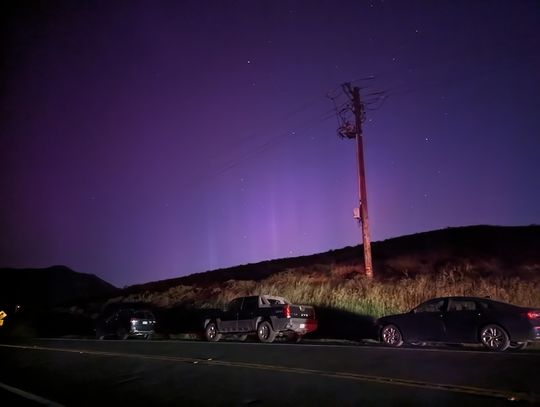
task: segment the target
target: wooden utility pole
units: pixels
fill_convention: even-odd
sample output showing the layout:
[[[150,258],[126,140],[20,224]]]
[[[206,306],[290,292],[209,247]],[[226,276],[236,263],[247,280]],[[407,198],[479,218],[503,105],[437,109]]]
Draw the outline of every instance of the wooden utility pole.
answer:
[[[343,89],[348,96],[352,99],[353,111],[355,118],[355,122],[354,127],[347,124],[340,129],[340,133],[343,137],[356,139],[357,156],[357,160],[359,203],[359,215],[361,224],[365,273],[367,277],[372,278],[373,274],[371,251],[371,246],[369,229],[368,212],[367,193],[365,171],[364,161],[363,142],[362,123],[365,117],[365,111],[364,106],[360,99],[360,91],[359,87],[352,88],[350,83],[343,84]]]

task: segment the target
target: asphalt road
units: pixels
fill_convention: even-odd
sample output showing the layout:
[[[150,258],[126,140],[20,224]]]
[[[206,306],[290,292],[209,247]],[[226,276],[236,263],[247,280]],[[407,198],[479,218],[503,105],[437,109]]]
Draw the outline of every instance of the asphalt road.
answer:
[[[266,344],[229,342],[211,343],[192,341],[110,341],[37,339],[23,343],[0,343],[0,402],[3,406],[18,405],[84,406],[89,405],[182,405],[267,406],[271,405],[320,406],[369,406],[373,405],[418,406],[450,405],[468,406],[529,405],[540,403],[540,351],[492,353],[481,350],[418,348],[391,349],[379,346],[296,344]]]

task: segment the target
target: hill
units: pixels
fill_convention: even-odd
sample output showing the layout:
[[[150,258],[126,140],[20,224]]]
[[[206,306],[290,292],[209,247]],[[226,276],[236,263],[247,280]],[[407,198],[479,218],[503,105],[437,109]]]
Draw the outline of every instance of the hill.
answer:
[[[476,272],[485,275],[531,278],[540,277],[540,225],[516,227],[488,226],[475,226],[444,229],[399,237],[372,243],[372,252],[375,271],[377,279],[384,279],[423,274],[439,274],[443,272],[456,271]],[[162,291],[177,285],[191,285],[206,286],[233,280],[241,281],[246,280],[261,281],[277,273],[294,270],[314,271],[320,268],[346,266],[359,269],[350,272],[358,272],[362,261],[362,246],[349,247],[333,250],[323,253],[304,256],[271,260],[193,274],[187,276],[131,286],[126,289],[126,293],[134,293],[144,291]]]
[[[81,301],[99,297],[107,297],[117,294],[119,290],[115,287],[94,275],[76,272],[64,266],[53,266],[48,268],[36,269],[26,269],[4,268],[0,269],[0,302],[4,304],[23,304],[27,306],[49,307],[73,301]]]
[[[373,336],[373,318],[410,309],[421,302],[437,296],[458,295],[486,296],[524,306],[540,307],[540,226],[512,227],[473,226],[458,228],[451,228],[405,236],[373,243],[375,279],[369,279],[362,275],[361,247],[347,247],[318,254],[260,262],[129,287],[106,302],[127,302],[144,303],[155,311],[161,333],[199,333],[202,319],[209,311],[200,308],[220,307],[236,297],[266,293],[283,296],[296,303],[314,305],[320,325],[315,336],[354,339]],[[91,314],[101,305],[93,303],[83,307],[84,314]]]
[[[372,243],[375,279],[369,279],[362,275],[362,249],[358,245],[307,256],[266,261],[137,285],[120,290],[92,275],[77,273],[64,267],[28,270],[0,269],[0,298],[41,304],[54,305],[62,303],[68,306],[56,307],[54,313],[27,316],[18,324],[12,323],[13,331],[22,336],[75,334],[92,335],[95,317],[109,304],[121,302],[143,304],[156,312],[160,333],[195,333],[200,330],[201,319],[208,311],[201,308],[222,306],[234,297],[264,293],[284,296],[297,303],[315,305],[320,325],[317,334],[326,337],[357,338],[370,333],[373,317],[407,310],[422,301],[436,296],[455,295],[485,296],[525,306],[540,307],[540,226],[513,227],[471,226],[420,233]]]

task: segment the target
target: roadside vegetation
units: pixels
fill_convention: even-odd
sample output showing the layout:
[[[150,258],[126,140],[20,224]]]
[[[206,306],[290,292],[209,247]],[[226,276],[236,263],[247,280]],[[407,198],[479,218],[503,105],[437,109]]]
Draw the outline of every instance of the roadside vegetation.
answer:
[[[387,314],[406,311],[423,301],[433,297],[455,295],[488,296],[493,299],[512,303],[518,305],[540,307],[540,279],[526,280],[520,277],[482,276],[478,273],[458,269],[446,271],[439,274],[419,274],[411,277],[405,273],[398,277],[370,280],[358,273],[358,268],[350,265],[335,265],[293,269],[272,275],[260,281],[248,280],[229,280],[223,283],[203,286],[193,285],[177,285],[160,292],[147,291],[131,294],[121,299],[123,301],[140,301],[166,308],[178,306],[198,308],[214,308],[221,307],[235,297],[248,295],[269,294],[284,296],[293,302],[346,311],[362,315],[377,317]],[[119,301],[119,297],[111,301]]]
[[[268,294],[283,296],[295,303],[314,305],[321,325],[318,333],[323,337],[356,339],[369,337],[373,318],[395,313],[406,312],[418,304],[433,297],[457,295],[486,297],[523,306],[540,308],[540,225],[516,227],[478,226],[443,229],[372,243],[375,277],[372,281],[361,274],[361,247],[349,247],[311,255],[265,261],[194,274],[117,289],[107,284],[80,284],[87,298],[66,300],[72,298],[73,284],[67,284],[71,279],[58,279],[51,270],[44,270],[41,282],[26,291],[26,274],[4,269],[4,276],[12,276],[0,297],[9,299],[11,294],[36,301],[23,301],[23,311],[18,314],[19,330],[28,327],[42,336],[56,336],[66,334],[92,335],[96,319],[110,304],[119,302],[145,304],[157,313],[162,334],[195,334],[200,330],[201,318],[210,313],[209,308],[220,308],[234,298],[241,296]],[[33,294],[42,287],[56,287],[54,300]],[[86,280],[86,276],[70,271],[74,281]],[[43,312],[44,307],[52,308],[45,319]]]
[[[128,287],[118,294],[110,296],[108,302],[142,302],[163,309],[218,308],[239,296],[266,294],[283,296],[296,303],[313,305],[317,308],[373,317],[407,311],[424,300],[439,296],[461,295],[486,297],[523,306],[540,307],[540,225],[510,227],[492,226],[474,226],[444,229],[401,237],[372,243],[375,277],[372,281],[363,276],[360,269],[362,251],[360,247],[348,247],[312,255],[272,260],[222,269]]]

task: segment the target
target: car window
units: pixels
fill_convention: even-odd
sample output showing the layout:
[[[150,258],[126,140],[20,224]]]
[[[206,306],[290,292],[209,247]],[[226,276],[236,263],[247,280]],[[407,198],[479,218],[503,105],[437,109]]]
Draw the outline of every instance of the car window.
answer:
[[[444,305],[444,299],[439,300],[431,301],[422,304],[417,307],[414,311],[416,313],[433,313],[440,312],[442,309]]]
[[[272,298],[267,298],[267,301],[272,305],[280,305],[289,303],[284,299]]]
[[[451,300],[449,306],[448,311],[474,311],[477,309],[477,305],[475,301],[469,300]]]
[[[232,300],[227,307],[227,310],[230,311],[238,311],[241,307],[241,303],[242,305],[243,298],[239,298]]]
[[[118,312],[118,316],[121,318],[127,318],[132,316],[134,312],[134,310],[132,309],[123,309]]]
[[[244,300],[242,307],[243,310],[253,310],[258,308],[258,298],[257,296],[253,296],[251,297],[246,297]]]
[[[483,301],[479,301],[480,308],[485,309],[491,309],[492,307],[490,303]]]

